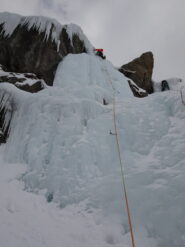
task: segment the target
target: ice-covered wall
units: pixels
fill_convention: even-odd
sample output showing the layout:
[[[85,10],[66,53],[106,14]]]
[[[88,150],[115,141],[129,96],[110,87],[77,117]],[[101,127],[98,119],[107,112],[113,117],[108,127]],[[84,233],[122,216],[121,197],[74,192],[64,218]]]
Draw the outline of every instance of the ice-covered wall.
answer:
[[[103,174],[113,172],[110,162],[110,152],[115,149],[112,138],[109,134],[110,129],[112,129],[112,88],[109,79],[113,80],[118,94],[123,98],[133,98],[132,93],[125,78],[117,71],[113,67],[110,63],[97,57],[84,54],[78,55],[68,55],[61,63],[58,68],[53,87],[49,87],[41,92],[33,95],[25,96],[20,107],[14,116],[11,127],[11,135],[7,144],[7,158],[9,162],[23,162],[28,164],[28,170],[23,177],[27,188],[35,191],[39,189],[47,189],[48,192],[53,194],[54,200],[64,205],[74,201],[78,201],[87,197],[88,192],[96,180]],[[103,105],[106,100],[107,105]]]
[[[11,134],[4,150],[7,163],[26,163],[27,171],[19,178],[24,180],[26,189],[46,195],[46,199],[59,203],[61,207],[71,204],[77,205],[78,202],[83,201],[86,211],[94,217],[93,211],[96,207],[100,214],[96,224],[101,224],[101,217],[112,226],[112,221],[117,222],[118,229],[124,236],[128,231],[127,218],[123,207],[123,203],[120,171],[115,140],[115,136],[109,133],[114,132],[112,110],[113,93],[110,81],[112,81],[116,93],[116,119],[119,131],[121,154],[124,164],[125,176],[134,230],[138,234],[137,246],[153,246],[145,244],[142,238],[143,230],[148,237],[154,239],[163,247],[181,247],[185,245],[184,234],[185,230],[184,209],[185,199],[184,195],[185,187],[184,183],[185,175],[185,132],[185,109],[180,97],[179,92],[175,91],[158,92],[142,99],[133,97],[125,77],[113,68],[109,62],[97,57],[85,54],[75,55],[70,54],[60,64],[57,71],[53,87],[49,87],[37,94],[32,95],[24,92],[15,91],[14,95],[18,105],[12,120]],[[18,90],[12,86],[7,91]],[[116,245],[122,246],[121,242]]]

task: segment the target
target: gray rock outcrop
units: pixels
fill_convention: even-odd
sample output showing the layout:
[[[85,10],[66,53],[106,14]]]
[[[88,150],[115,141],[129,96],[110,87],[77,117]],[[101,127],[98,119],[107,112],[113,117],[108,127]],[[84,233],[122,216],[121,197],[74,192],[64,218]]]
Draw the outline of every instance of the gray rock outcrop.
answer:
[[[152,52],[145,52],[147,53],[143,53],[140,57],[135,59],[127,64],[124,65],[118,70],[122,73],[127,77],[131,79],[138,87],[145,90],[148,94],[153,93],[152,73],[153,71],[154,60]]]

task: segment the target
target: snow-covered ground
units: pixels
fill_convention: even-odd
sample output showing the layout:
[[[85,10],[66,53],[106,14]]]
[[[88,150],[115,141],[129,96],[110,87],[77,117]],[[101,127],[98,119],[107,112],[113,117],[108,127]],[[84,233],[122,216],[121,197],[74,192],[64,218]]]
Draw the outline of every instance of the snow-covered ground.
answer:
[[[108,133],[114,131],[112,113],[112,90],[110,79],[116,91],[116,114],[120,137],[120,141],[135,237],[136,247],[180,247],[185,246],[185,218],[184,214],[185,194],[185,131],[185,107],[181,102],[179,91],[173,91],[159,92],[142,99],[134,98],[126,80],[110,63],[97,57],[85,54],[67,56],[58,68],[53,87],[49,87],[39,93],[32,95],[24,92],[20,92],[12,85],[1,85],[1,89],[14,96],[14,100],[17,105],[11,127],[11,134],[7,144],[1,146],[0,200],[0,239],[2,247],[19,247],[26,246],[35,247],[54,246],[74,247],[115,246],[131,246],[126,214],[124,208],[122,192],[120,171],[115,140],[115,136]],[[49,204],[46,200],[53,200]]]
[[[0,176],[0,220],[0,246],[5,247],[52,247],[50,246],[59,247],[63,246],[68,247],[74,246],[78,247],[93,246],[99,246],[106,247],[113,243],[118,247],[125,246],[129,246],[129,240],[128,235],[124,236],[119,226],[115,224],[113,229],[109,224],[111,223],[100,220],[99,211],[95,209],[88,209],[85,204],[72,205],[67,207],[62,210],[52,203],[48,204],[43,196],[24,191],[24,184],[16,179],[26,170],[26,166],[22,164],[10,164],[4,163],[1,159],[0,166],[1,171]],[[1,157],[4,150],[1,147]]]

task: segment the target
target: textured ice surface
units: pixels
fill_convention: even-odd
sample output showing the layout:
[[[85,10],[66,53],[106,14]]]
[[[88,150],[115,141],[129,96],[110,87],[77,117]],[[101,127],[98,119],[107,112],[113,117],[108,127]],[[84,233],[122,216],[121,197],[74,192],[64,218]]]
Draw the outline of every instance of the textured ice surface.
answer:
[[[136,246],[181,247],[185,245],[185,218],[184,214],[185,194],[185,151],[185,109],[178,92],[174,91],[159,92],[142,99],[134,98],[125,77],[113,68],[110,63],[99,58],[85,54],[69,55],[59,65],[53,86],[33,95],[22,92],[18,94],[18,90],[12,87],[4,88],[8,94],[16,90],[12,95],[17,98],[18,104],[11,126],[11,135],[4,149],[4,158],[9,165],[16,163],[25,163],[27,168],[19,176],[25,183],[26,189],[37,192],[46,196],[52,195],[54,201],[62,207],[69,220],[62,220],[67,229],[62,228],[66,236],[63,236],[64,246],[86,246],[105,246],[109,245],[122,246],[130,246],[127,219],[123,206],[120,172],[114,136],[109,134],[110,130],[114,132],[112,113],[112,88],[110,84],[110,78],[116,91],[116,114],[128,193],[136,241]],[[47,240],[47,235],[42,222],[37,224],[41,227],[38,243],[43,246],[42,241]],[[47,211],[47,205],[37,200],[39,206],[35,210],[40,218],[40,207]],[[35,231],[25,236],[30,244],[32,239],[37,239]],[[31,199],[27,199],[30,201],[29,207],[25,202],[25,208],[30,207],[32,213],[34,207]],[[68,217],[68,207],[72,207],[72,218]],[[74,222],[79,222],[78,227],[72,228],[73,217]],[[52,228],[56,227],[55,223],[49,218]],[[71,229],[74,229],[75,236],[71,238]],[[56,221],[56,225],[60,228],[62,223]],[[21,239],[11,234],[13,240]],[[56,238],[61,239],[58,234]]]

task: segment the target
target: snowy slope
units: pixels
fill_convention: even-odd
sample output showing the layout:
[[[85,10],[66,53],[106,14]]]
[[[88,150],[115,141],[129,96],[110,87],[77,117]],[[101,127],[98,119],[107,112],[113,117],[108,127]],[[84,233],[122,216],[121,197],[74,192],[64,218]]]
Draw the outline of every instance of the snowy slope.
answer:
[[[185,127],[185,108],[181,102],[179,92],[175,91],[154,94],[142,99],[134,98],[126,80],[110,63],[99,58],[85,54],[78,55],[68,55],[58,67],[53,87],[32,95],[17,90],[11,85],[0,85],[1,89],[17,96],[17,109],[11,125],[11,134],[7,144],[0,149],[3,154],[1,164],[2,176],[0,176],[1,200],[0,207],[2,222],[0,226],[1,230],[2,247],[20,246],[55,246],[74,246],[78,247],[93,246],[131,246],[129,237],[127,220],[123,205],[120,172],[114,136],[109,134],[110,130],[114,132],[112,114],[112,88],[110,84],[110,79],[116,91],[117,112],[116,113],[120,136],[121,149],[125,167],[126,179],[136,241],[136,246],[165,247],[169,246],[180,247],[185,246],[185,223],[183,206],[185,202],[184,190],[185,166],[185,135],[183,131]],[[38,195],[22,191],[23,185],[23,180],[26,190],[37,192]],[[46,200],[53,197],[53,202],[49,204]],[[57,209],[54,203],[63,209]],[[5,232],[12,232],[11,237]],[[104,99],[108,105],[103,105]],[[48,232],[49,226],[52,230]],[[20,181],[16,181],[17,176]]]

